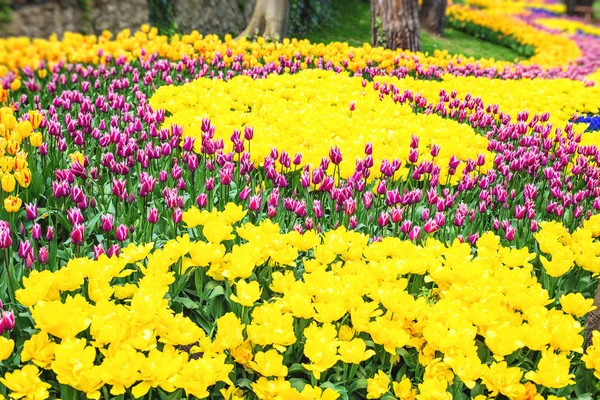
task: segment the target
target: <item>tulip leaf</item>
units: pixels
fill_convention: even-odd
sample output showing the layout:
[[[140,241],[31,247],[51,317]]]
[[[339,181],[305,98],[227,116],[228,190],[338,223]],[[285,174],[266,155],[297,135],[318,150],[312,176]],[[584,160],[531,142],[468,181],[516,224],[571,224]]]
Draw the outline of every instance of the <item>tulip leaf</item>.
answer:
[[[340,394],[340,398],[344,400],[348,400],[348,393],[345,387],[344,386],[339,384],[337,385],[331,382],[325,382],[324,384],[320,385],[321,389],[325,390],[325,389],[329,388],[335,391]]]
[[[288,370],[290,374],[298,372],[306,372],[305,368],[300,364],[299,363],[295,363],[291,365]]]
[[[292,387],[301,392],[308,383],[307,381],[301,378],[290,378],[289,380],[291,387]]]
[[[207,300],[211,300],[217,297],[225,294],[225,291],[223,287],[221,286],[215,286],[211,291],[207,299]]]
[[[182,297],[176,297],[171,301],[182,304],[186,309],[189,309],[194,310],[199,308],[199,304],[188,298]]]
[[[352,393],[358,390],[367,388],[368,382],[367,384],[367,379],[363,378],[358,378],[360,379],[356,379],[349,387],[347,392]]]
[[[252,390],[252,386],[251,385],[252,381],[250,379],[246,378],[240,378],[242,379],[238,379],[235,383],[236,386],[240,388],[245,388],[251,390]]]

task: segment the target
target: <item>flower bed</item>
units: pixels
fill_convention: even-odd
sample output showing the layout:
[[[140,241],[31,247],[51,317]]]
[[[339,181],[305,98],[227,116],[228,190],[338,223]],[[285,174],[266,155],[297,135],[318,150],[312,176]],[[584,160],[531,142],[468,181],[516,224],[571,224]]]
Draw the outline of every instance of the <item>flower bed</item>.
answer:
[[[296,40],[275,43],[221,40],[193,33],[168,41],[145,27],[141,32],[95,37],[69,35],[62,41],[3,40],[0,128],[2,207],[0,211],[0,397],[41,399],[118,398],[342,398],[431,399],[470,398],[551,399],[596,396],[600,371],[600,336],[585,329],[597,284],[600,225],[600,163],[595,125],[600,106],[600,88],[582,80],[584,68],[571,70],[548,58],[540,65],[468,61],[439,52],[432,57],[342,44],[318,45]],[[578,48],[581,41],[566,38],[560,43]]]

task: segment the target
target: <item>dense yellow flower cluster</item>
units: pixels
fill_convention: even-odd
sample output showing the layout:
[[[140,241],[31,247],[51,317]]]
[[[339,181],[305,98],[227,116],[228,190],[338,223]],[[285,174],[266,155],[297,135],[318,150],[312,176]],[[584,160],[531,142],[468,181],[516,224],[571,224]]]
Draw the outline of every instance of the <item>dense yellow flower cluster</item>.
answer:
[[[442,146],[437,162],[445,168],[452,154],[462,159],[475,159],[478,154],[485,154],[491,160],[486,148],[488,142],[470,127],[435,115],[414,114],[410,106],[397,104],[388,95],[380,101],[379,92],[370,87],[363,88],[359,79],[320,70],[309,70],[293,75],[272,75],[265,79],[255,80],[245,76],[236,77],[228,82],[218,80],[200,79],[183,86],[166,86],[159,89],[151,98],[151,106],[169,111],[172,115],[165,120],[167,124],[176,123],[184,127],[184,135],[200,137],[202,118],[209,118],[216,127],[216,136],[228,141],[234,129],[252,126],[256,134],[250,145],[254,162],[261,162],[274,146],[291,154],[302,153],[303,162],[317,166],[323,156],[327,155],[333,143],[341,149],[344,160],[341,165],[342,176],[347,177],[354,173],[355,159],[364,157],[364,143],[372,142],[377,170],[383,158],[390,160],[397,158],[406,162],[409,155],[411,136],[416,135],[421,138],[420,157],[431,159],[429,152],[433,143]],[[394,83],[402,91],[418,87],[424,82],[410,78]],[[355,103],[356,110],[350,111],[350,103]],[[201,139],[194,141],[199,147]]]
[[[215,35],[204,36],[197,31],[172,37],[160,36],[156,29],[143,25],[140,31],[123,30],[114,37],[108,30],[97,36],[66,32],[60,41],[56,35],[48,39],[8,38],[0,39],[0,76],[27,66],[38,70],[43,60],[44,68],[53,66],[60,61],[92,63],[96,64],[106,62],[106,57],[125,57],[128,61],[142,57],[143,51],[147,54],[157,53],[162,57],[179,61],[184,55],[201,56],[210,60],[219,54],[227,67],[231,66],[236,55],[245,54],[248,67],[258,66],[277,61],[283,56],[289,59],[299,54],[304,57],[310,57],[314,64],[320,57],[336,66],[341,66],[346,61],[349,71],[356,71],[372,63],[386,70],[404,67],[415,70],[415,54],[423,67],[434,66],[446,67],[450,61],[456,64],[459,58],[462,64],[478,62],[481,67],[494,67],[503,68],[512,64],[492,60],[468,58],[463,56],[449,55],[447,51],[437,51],[427,56],[419,52],[395,51],[365,44],[361,47],[353,47],[346,43],[316,44],[307,40],[285,39],[280,43],[269,43],[260,38],[255,43],[244,39],[237,41],[227,34],[223,41]],[[562,66],[567,61],[578,57],[578,47],[569,39],[552,37],[551,41],[544,39],[546,34],[512,21],[508,22],[480,11],[468,11],[465,7],[451,6],[448,11],[457,18],[470,20],[498,29],[503,33],[513,33],[517,39],[540,47],[530,63],[539,63],[544,66]],[[539,40],[531,40],[536,35]],[[232,55],[227,55],[228,48]],[[302,68],[308,67],[304,62]]]
[[[531,8],[542,9],[561,14],[566,11],[566,6],[562,3],[549,3],[542,1],[525,1],[503,0],[466,0],[466,4],[485,9],[501,9],[513,13],[520,12],[527,12],[527,8]]]
[[[467,22],[486,27],[498,33],[498,37],[507,36],[512,36],[521,44],[530,45],[535,48],[535,55],[521,64],[538,64],[545,67],[563,65],[581,58],[582,52],[575,42],[569,38],[557,35],[552,35],[535,28],[516,18],[511,9],[497,8],[479,10],[457,5],[453,5],[448,8],[448,15],[458,21]],[[562,62],[556,63],[559,58]]]
[[[223,391],[239,399],[243,394],[232,384],[242,372],[251,379],[251,389],[259,399],[283,398],[290,399],[338,398],[338,393],[306,384],[301,392],[286,379],[292,364],[317,378],[340,366],[400,361],[396,354],[418,354],[418,361],[424,368],[423,382],[417,386],[406,375],[397,382],[383,369],[368,377],[367,398],[378,398],[391,390],[401,399],[430,399],[453,398],[446,390],[456,375],[469,389],[481,382],[492,396],[500,393],[512,399],[542,399],[532,382],[547,388],[560,388],[573,383],[569,355],[582,350],[583,337],[578,319],[591,309],[589,302],[577,293],[563,297],[558,305],[532,274],[535,255],[527,250],[501,247],[499,237],[487,232],[478,240],[475,257],[470,246],[457,241],[447,246],[431,238],[423,247],[390,236],[372,244],[365,235],[342,228],[319,235],[313,231],[281,233],[279,227],[268,220],[257,225],[239,222],[246,214],[239,206],[228,205],[223,212],[200,211],[194,208],[184,213],[184,219],[204,240],[192,241],[187,235],[168,242],[161,251],[151,245],[127,246],[117,258],[75,259],[56,272],[32,272],[16,295],[20,302],[30,308],[37,331],[24,345],[20,360],[27,364],[21,369],[5,375],[1,382],[14,393],[48,398],[47,388],[38,376],[40,368],[51,371],[59,381],[96,398],[105,384],[115,396],[130,390],[137,397],[158,386],[169,393],[177,388],[200,398],[208,396],[211,385],[223,381],[230,387]],[[175,285],[192,274],[203,287],[221,287],[224,298],[208,297],[203,307],[222,310],[214,316],[216,333],[206,331],[169,307]],[[600,217],[594,217],[573,235],[581,248],[573,259],[594,270],[583,242],[599,253],[591,239],[600,235]],[[546,224],[537,238],[542,250],[563,242],[574,248],[576,240],[569,241],[562,228]],[[543,352],[537,366],[513,365],[505,357],[522,349]],[[597,336],[585,359],[588,368],[598,368]],[[13,344],[0,342],[0,357],[11,353]],[[492,356],[481,359],[477,352],[483,347]],[[420,291],[423,280],[433,284]]]
[[[551,115],[549,120],[555,126],[562,127],[569,122],[575,113],[584,114],[597,114],[600,109],[600,87],[587,87],[583,82],[566,79],[540,80],[538,79],[504,80],[479,77],[457,77],[450,75],[444,75],[441,82],[435,81],[415,80],[408,78],[399,81],[386,78],[376,77],[377,80],[393,83],[402,89],[406,88],[416,93],[420,93],[431,102],[435,103],[439,98],[439,92],[443,89],[448,93],[455,90],[459,99],[463,97],[468,93],[476,97],[480,97],[486,105],[497,104],[500,111],[510,115],[514,123],[518,113],[526,110],[532,114],[542,114],[547,112]]]
[[[209,118],[216,127],[216,137],[223,138],[227,144],[232,131],[251,125],[257,132],[251,144],[251,152],[255,162],[261,162],[274,146],[293,154],[301,152],[305,163],[317,165],[333,143],[340,147],[344,160],[341,165],[342,176],[347,177],[352,174],[356,158],[362,158],[365,142],[373,142],[376,168],[384,158],[407,160],[411,135],[415,134],[421,138],[420,156],[428,160],[430,145],[439,144],[442,150],[436,162],[445,167],[451,154],[463,159],[486,155],[487,161],[491,159],[486,149],[487,141],[468,126],[433,115],[415,114],[409,106],[394,103],[391,96],[379,97],[379,91],[373,90],[373,82],[363,87],[360,80],[341,74],[317,70],[308,70],[295,75],[272,75],[265,79],[255,81],[242,75],[227,82],[218,80],[200,79],[182,86],[166,86],[159,89],[150,100],[152,107],[165,109],[171,113],[165,124],[176,123],[184,127],[184,135],[200,137],[202,118]],[[443,88],[448,93],[455,89],[461,99],[468,93],[481,98],[485,104],[497,104],[500,110],[511,115],[514,121],[519,111],[528,110],[531,114],[549,112],[554,126],[564,126],[575,113],[597,113],[600,107],[600,87],[587,87],[581,82],[564,79],[544,81],[534,80],[504,80],[446,75],[441,81],[388,78],[376,78],[377,82],[392,85],[402,93],[407,89],[420,94],[435,105]],[[350,112],[350,103],[354,103],[356,109]],[[576,130],[586,129],[582,124]],[[201,140],[196,140],[196,145],[200,146]]]
[[[556,29],[568,32],[569,33],[575,33],[579,31],[589,34],[593,35],[600,36],[600,29],[596,26],[589,24],[584,23],[580,21],[574,20],[570,20],[558,18],[542,18],[536,20],[536,23],[540,24],[547,27],[551,29]]]
[[[18,186],[22,188],[26,188],[30,185],[32,177],[32,173],[29,168],[27,159],[28,155],[21,147],[26,138],[30,146],[39,147],[42,143],[42,133],[33,131],[39,127],[42,119],[42,115],[36,111],[29,112],[29,119],[22,119],[18,122],[12,107],[2,107],[0,110],[0,179],[4,209],[9,212],[15,212],[19,210],[22,202],[18,196],[12,194]]]

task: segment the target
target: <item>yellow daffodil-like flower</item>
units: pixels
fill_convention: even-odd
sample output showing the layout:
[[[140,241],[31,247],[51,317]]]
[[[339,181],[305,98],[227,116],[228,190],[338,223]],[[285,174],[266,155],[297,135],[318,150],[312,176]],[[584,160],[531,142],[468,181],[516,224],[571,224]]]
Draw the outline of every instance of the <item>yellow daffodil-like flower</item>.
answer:
[[[162,351],[155,349],[150,350],[139,369],[140,372],[139,381],[132,389],[132,393],[136,398],[144,396],[151,388],[160,387],[169,393],[175,391],[175,384],[176,380],[181,379],[179,374],[184,364],[187,360],[188,356],[175,350],[174,346],[166,345]]]
[[[285,377],[288,372],[288,368],[283,365],[283,356],[279,354],[276,350],[272,349],[265,352],[259,352],[254,355],[254,360],[248,363],[249,367],[264,376],[269,377],[276,376]]]
[[[450,367],[439,358],[437,358],[430,362],[425,368],[424,379],[446,379],[450,385],[454,379],[454,375],[451,370]]]
[[[260,298],[262,291],[258,282],[256,281],[247,282],[243,280],[241,280],[236,283],[236,295],[232,294],[230,296],[231,300],[246,307],[251,307]]]
[[[341,341],[338,351],[340,355],[340,359],[345,363],[353,364],[357,364],[368,359],[377,353],[370,349],[367,351],[365,341],[359,338],[355,338],[350,341]]]
[[[417,394],[417,390],[413,388],[412,384],[410,380],[406,375],[398,382],[392,382],[393,391],[395,396],[402,400],[413,400]]]
[[[110,392],[113,396],[118,396],[125,393],[125,389],[132,387],[140,379],[140,369],[145,359],[144,355],[133,348],[125,346],[120,349],[108,352],[104,359],[100,368],[102,379],[105,384],[112,385]]]
[[[299,398],[300,394],[296,389],[292,388],[290,382],[281,377],[274,380],[270,380],[264,377],[260,377],[256,382],[251,383],[251,386],[254,393],[260,400],[274,399],[279,398],[284,399],[291,398],[289,399]]]
[[[519,398],[523,396],[515,396],[518,394],[525,394],[525,386],[520,383],[523,373],[521,369],[517,367],[508,367],[506,362],[503,361],[499,363],[494,363],[489,367],[485,366],[482,379],[483,384],[487,387],[493,397],[501,393],[511,398]]]
[[[33,335],[32,337],[24,343],[23,349],[21,353],[21,362],[32,361],[41,368],[48,369],[54,359],[56,343],[52,342],[46,332],[43,331]]]
[[[221,352],[226,349],[232,350],[241,346],[244,341],[243,329],[246,327],[234,313],[230,312],[224,315],[217,320],[217,333],[213,345],[213,351],[217,352]]]
[[[40,302],[32,309],[32,317],[36,320],[36,324],[41,330],[53,335],[62,339],[72,338],[87,328],[91,322],[89,315],[91,306],[81,294],[74,297],[68,297],[64,303],[58,301]],[[69,315],[68,319],[63,318],[64,315]]]
[[[446,391],[448,385],[446,379],[429,379],[424,381],[420,384],[418,386],[419,393],[416,397],[417,400],[450,400],[453,398],[451,393]]]
[[[583,317],[585,315],[589,312],[595,310],[596,306],[593,305],[594,299],[585,299],[581,293],[569,293],[560,297],[560,303],[564,312],[571,314],[577,318]]]
[[[1,362],[7,359],[12,353],[14,349],[14,342],[12,339],[8,339],[2,336],[0,336],[0,362]]]
[[[335,400],[340,397],[340,393],[333,389],[329,388],[324,389],[324,390],[319,387],[313,386],[307,384],[301,392],[301,399],[308,400]]]
[[[48,398],[49,394],[48,390],[52,385],[42,381],[39,377],[40,372],[36,366],[32,365],[25,365],[22,369],[13,371],[12,373],[6,373],[5,377],[0,379],[0,383],[10,390],[10,398],[19,399],[43,400]]]
[[[380,398],[389,391],[390,384],[391,380],[384,371],[379,370],[372,378],[367,379],[367,399],[378,399]]]
[[[311,371],[316,378],[320,378],[321,373],[332,367],[338,360],[337,350],[339,343],[337,339],[337,332],[334,326],[328,322],[321,327],[319,327],[313,322],[310,326],[304,329],[304,336],[306,340],[304,348],[304,354],[310,360],[310,364],[302,364],[307,370]]]
[[[530,371],[525,374],[525,378],[548,388],[561,388],[575,383],[573,374],[570,374],[570,364],[568,354],[564,353],[560,354],[556,354],[550,351],[544,351],[537,367],[537,371]]]
[[[597,379],[600,379],[600,331],[593,331],[592,335],[592,345],[587,348],[585,353],[582,357],[582,360],[585,364],[586,368],[592,370]]]
[[[223,399],[228,400],[243,400],[244,398],[244,391],[234,386],[229,386],[229,387],[221,389],[220,392],[223,397]]]

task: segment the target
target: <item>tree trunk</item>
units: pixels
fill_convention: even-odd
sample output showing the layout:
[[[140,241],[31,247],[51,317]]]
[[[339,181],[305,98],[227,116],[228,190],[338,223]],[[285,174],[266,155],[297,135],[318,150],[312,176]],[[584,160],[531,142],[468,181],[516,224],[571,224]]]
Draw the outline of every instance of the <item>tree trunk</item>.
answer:
[[[289,0],[258,0],[255,6],[254,11],[246,29],[241,33],[239,37],[252,37],[261,36],[271,40],[277,40],[286,36],[289,16]]]
[[[575,0],[566,0],[566,11],[567,15],[571,15],[571,16],[575,15],[575,6],[577,5],[577,1]]]
[[[589,313],[586,318],[585,329],[585,339],[584,346],[587,348],[592,342],[592,334],[594,330],[600,331],[600,285],[596,290],[594,298],[594,304],[597,308]]]
[[[372,37],[373,45],[378,46],[382,45],[391,49],[405,49],[413,51],[418,51],[420,47],[419,29],[418,0],[371,0],[371,19]]]
[[[442,36],[445,22],[447,0],[423,0],[419,16],[421,28],[437,36]]]

